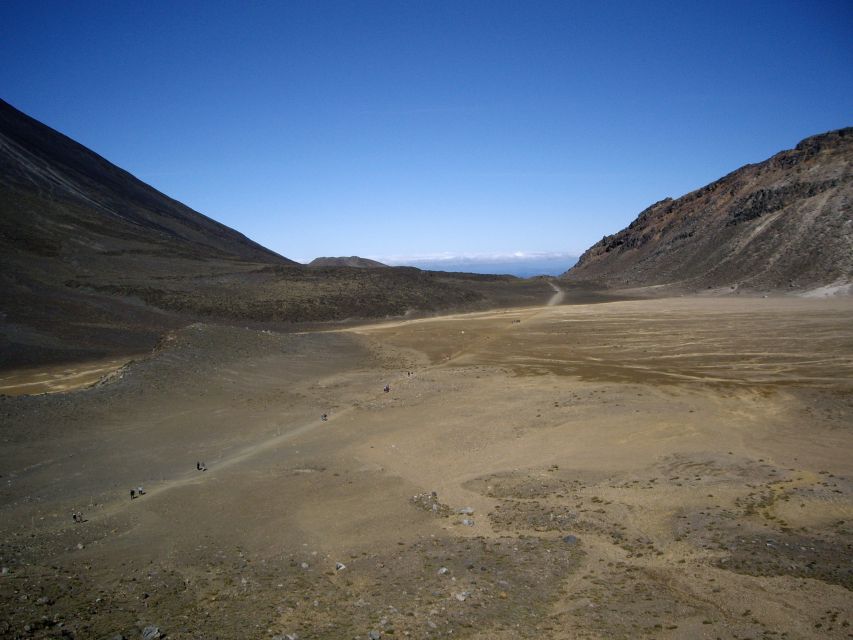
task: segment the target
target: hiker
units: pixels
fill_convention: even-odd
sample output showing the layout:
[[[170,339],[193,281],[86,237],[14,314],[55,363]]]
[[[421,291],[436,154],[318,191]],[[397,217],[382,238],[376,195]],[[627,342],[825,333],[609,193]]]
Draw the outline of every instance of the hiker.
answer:
[[[324,413],[323,415],[322,413],[321,419],[323,422],[327,421],[328,417],[326,413]]]
[[[386,393],[390,392],[390,387],[387,383],[384,388],[384,392]]]
[[[78,521],[78,515],[76,512],[72,512],[72,518],[75,523],[79,522]]]
[[[145,495],[145,490],[144,492],[143,486],[140,485],[137,489],[137,492],[139,496]]]
[[[131,500],[135,499],[136,495],[135,496],[135,491],[136,490],[132,489],[130,491],[130,498]]]
[[[201,463],[197,461],[197,465],[196,466],[197,470],[202,470]]]

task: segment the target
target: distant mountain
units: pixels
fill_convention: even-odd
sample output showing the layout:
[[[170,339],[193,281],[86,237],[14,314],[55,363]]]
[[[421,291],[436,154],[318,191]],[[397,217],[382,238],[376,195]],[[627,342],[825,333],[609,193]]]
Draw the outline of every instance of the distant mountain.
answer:
[[[164,331],[199,320],[276,323],[309,322],[400,315],[412,312],[476,308],[509,304],[535,304],[547,298],[549,288],[508,279],[434,274],[411,269],[357,269],[337,267],[307,267],[280,256],[227,227],[170,198],[76,142],[0,101],[0,369],[49,362],[63,362],[144,352],[157,344]]]
[[[611,287],[670,285],[686,290],[715,288],[774,289],[799,290],[852,281],[853,269],[853,127],[806,138],[793,149],[780,152],[764,162],[747,165],[706,186],[675,200],[667,198],[648,207],[625,229],[594,244],[563,277],[569,280],[594,282]]]
[[[327,267],[334,266],[363,268],[381,268],[389,266],[380,262],[356,256],[348,257],[318,257],[311,261],[307,266],[314,267]]]

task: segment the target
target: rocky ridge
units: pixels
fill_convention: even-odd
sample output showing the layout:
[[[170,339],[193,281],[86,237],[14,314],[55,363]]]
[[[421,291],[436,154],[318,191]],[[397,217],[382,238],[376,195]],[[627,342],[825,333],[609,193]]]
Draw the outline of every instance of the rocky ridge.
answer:
[[[561,276],[567,280],[593,282],[612,288],[662,286],[691,291],[721,288],[755,290],[806,290],[835,285],[843,290],[853,279],[853,212],[850,205],[853,194],[853,128],[845,128],[804,139],[793,149],[782,151],[765,161],[743,167],[710,184],[676,199],[666,198],[648,207],[626,228],[597,242],[582,255],[576,266]]]

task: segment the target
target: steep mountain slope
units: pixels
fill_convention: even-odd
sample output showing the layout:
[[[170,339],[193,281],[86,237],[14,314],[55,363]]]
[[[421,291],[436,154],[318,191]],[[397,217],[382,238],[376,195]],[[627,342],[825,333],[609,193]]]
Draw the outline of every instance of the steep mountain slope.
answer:
[[[316,267],[342,266],[360,268],[379,268],[389,266],[377,261],[356,256],[348,257],[318,257],[311,261],[307,266]]]
[[[561,276],[569,280],[594,282],[611,287],[669,285],[686,290],[728,287],[751,289],[807,289],[835,283],[846,283],[853,279],[853,127],[806,138],[793,149],[780,152],[762,163],[747,165],[706,186],[675,200],[668,198],[649,206],[625,229],[596,243],[582,255],[576,266]]]
[[[5,250],[22,251],[49,257],[91,257],[107,254],[112,258],[125,254],[178,255],[196,259],[234,259],[275,264],[294,263],[251,241],[241,234],[173,200],[79,144],[33,119],[0,100],[0,179],[2,215],[0,238]],[[46,200],[55,206],[43,207]]]
[[[57,361],[85,360],[109,355],[139,353],[156,345],[164,331],[199,320],[277,323],[312,322],[404,314],[409,312],[493,306],[498,303],[535,304],[550,295],[547,286],[505,279],[433,274],[412,269],[358,269],[350,267],[309,267],[290,261],[161,193],[81,145],[0,101],[0,369]]]

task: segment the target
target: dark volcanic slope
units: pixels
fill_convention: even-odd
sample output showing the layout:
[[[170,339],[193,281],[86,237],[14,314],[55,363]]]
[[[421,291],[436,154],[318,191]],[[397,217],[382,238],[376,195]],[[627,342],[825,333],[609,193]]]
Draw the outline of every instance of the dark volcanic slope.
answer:
[[[535,304],[547,299],[548,287],[499,278],[438,275],[411,269],[356,269],[349,267],[305,267],[273,253],[236,232],[171,199],[77,143],[0,101],[0,369],[56,361],[80,360],[108,355],[136,353],[152,348],[164,331],[197,320],[277,322],[309,322],[403,314],[412,311],[467,308],[504,304]]]
[[[356,256],[348,257],[320,257],[316,258],[309,263],[310,267],[317,267],[342,266],[360,268],[379,268],[389,266],[380,262]]]
[[[27,252],[35,255],[70,259],[105,254],[113,256],[125,254],[179,255],[196,259],[233,259],[276,264],[294,263],[251,241],[241,234],[173,200],[79,144],[22,113],[0,99],[0,181],[2,214],[0,236],[4,251]],[[44,207],[46,201],[54,206]]]
[[[97,355],[149,346],[164,328],[173,327],[177,321],[158,310],[140,305],[138,299],[107,292],[103,287],[133,289],[163,278],[193,277],[261,264],[266,266],[294,264],[232,230],[171,199],[76,142],[0,101],[0,305],[0,366]]]
[[[739,285],[748,289],[809,288],[839,282],[849,282],[853,276],[853,212],[850,205],[853,192],[853,127],[811,137],[763,162],[745,166],[715,182],[675,200],[667,198],[644,210],[629,227],[600,241],[582,255],[577,265],[562,276],[570,280],[595,282],[613,287],[674,285],[690,290]]]

